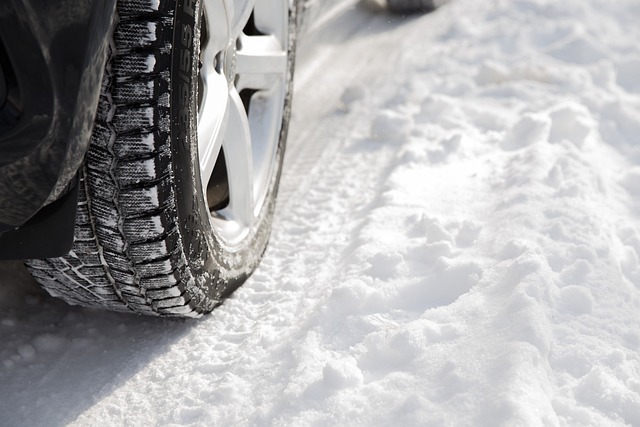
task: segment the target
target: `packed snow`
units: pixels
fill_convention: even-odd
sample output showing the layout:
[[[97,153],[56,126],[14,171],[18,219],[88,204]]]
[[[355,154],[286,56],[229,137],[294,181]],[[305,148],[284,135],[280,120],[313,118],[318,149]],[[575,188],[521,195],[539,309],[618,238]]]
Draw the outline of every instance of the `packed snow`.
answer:
[[[0,424],[9,426],[160,425],[210,426],[235,425],[403,425],[640,425],[640,25],[640,2],[633,0],[456,0],[433,13],[414,17],[390,16],[371,3],[347,11],[302,45],[291,138],[280,201],[270,246],[258,271],[233,297],[211,315],[196,321],[169,321],[101,312],[68,306],[39,292],[16,263],[0,263]]]

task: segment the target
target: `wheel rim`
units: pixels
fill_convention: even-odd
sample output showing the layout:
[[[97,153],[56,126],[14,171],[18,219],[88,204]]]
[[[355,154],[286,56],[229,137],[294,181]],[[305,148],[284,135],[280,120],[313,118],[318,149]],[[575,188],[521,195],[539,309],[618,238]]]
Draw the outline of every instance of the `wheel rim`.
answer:
[[[264,1],[246,0],[204,0],[200,42],[201,46],[198,97],[198,153],[202,184],[210,213],[210,221],[214,232],[228,249],[238,246],[255,229],[277,170],[277,156],[288,84],[289,21],[287,0]]]

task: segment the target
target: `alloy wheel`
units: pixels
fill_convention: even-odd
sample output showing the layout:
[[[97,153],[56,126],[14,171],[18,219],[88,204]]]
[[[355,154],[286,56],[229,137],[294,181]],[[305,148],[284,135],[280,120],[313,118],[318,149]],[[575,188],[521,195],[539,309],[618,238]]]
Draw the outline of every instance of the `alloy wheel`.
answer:
[[[228,250],[232,250],[252,232],[269,192],[276,169],[277,154],[288,86],[289,17],[287,0],[264,1],[246,0],[204,0],[200,39],[200,63],[198,97],[198,153],[202,184],[211,215],[210,220],[214,232]]]

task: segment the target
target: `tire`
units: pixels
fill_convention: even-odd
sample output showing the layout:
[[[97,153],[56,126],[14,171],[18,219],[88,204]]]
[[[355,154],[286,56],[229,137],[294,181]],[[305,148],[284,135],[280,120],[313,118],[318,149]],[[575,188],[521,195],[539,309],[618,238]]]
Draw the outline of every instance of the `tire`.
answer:
[[[39,283],[52,295],[74,304],[149,315],[197,317],[214,309],[252,274],[266,247],[271,227],[290,114],[296,11],[289,0],[258,1],[252,10],[250,0],[119,0],[90,148],[80,172],[80,193],[73,247],[69,254],[59,258],[27,261],[27,267]],[[224,3],[235,3],[235,15],[227,17]]]
[[[413,13],[424,13],[433,11],[446,2],[448,0],[387,0],[388,9],[392,12],[400,14]]]

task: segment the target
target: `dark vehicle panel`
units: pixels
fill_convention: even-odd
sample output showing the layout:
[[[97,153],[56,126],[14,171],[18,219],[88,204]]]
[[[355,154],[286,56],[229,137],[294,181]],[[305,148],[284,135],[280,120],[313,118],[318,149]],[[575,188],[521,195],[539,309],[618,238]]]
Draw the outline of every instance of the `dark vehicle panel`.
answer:
[[[79,190],[79,170],[87,151],[94,122],[108,47],[110,26],[114,17],[116,0],[0,0],[0,259],[21,259],[58,257],[68,253],[72,244]],[[299,23],[301,33],[309,33],[327,17],[354,4],[356,0],[297,0],[303,17]]]
[[[115,0],[4,0],[0,6],[0,233],[22,225],[44,206],[56,200],[68,190],[86,151],[95,114],[106,53],[106,36],[115,6]],[[0,246],[5,246],[0,239]]]

